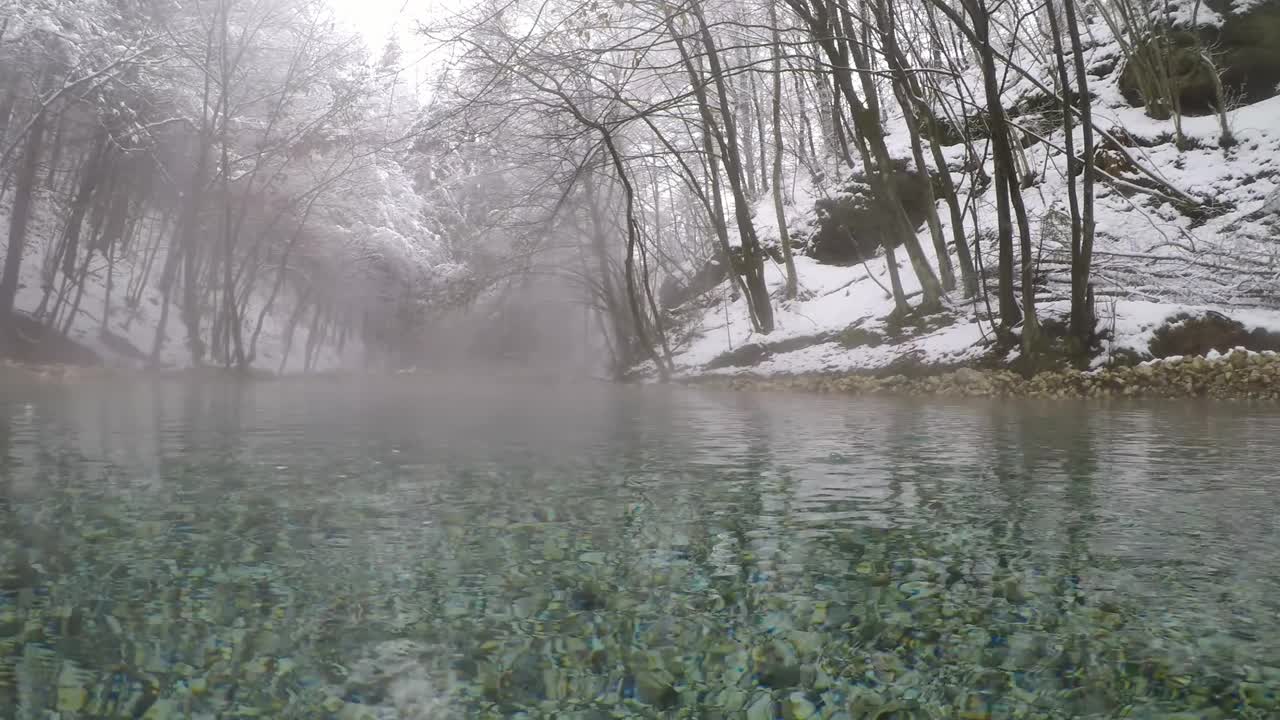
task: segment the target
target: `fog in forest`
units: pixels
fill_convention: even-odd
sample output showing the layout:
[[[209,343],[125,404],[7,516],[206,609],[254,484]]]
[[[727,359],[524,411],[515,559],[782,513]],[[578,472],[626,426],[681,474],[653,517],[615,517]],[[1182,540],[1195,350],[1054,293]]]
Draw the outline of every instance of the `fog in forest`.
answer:
[[[900,359],[947,366],[989,357],[1023,371],[1110,363],[1121,352],[1139,357],[1271,347],[1275,285],[1271,246],[1277,214],[1274,47],[1253,32],[1276,21],[1270,5],[1223,10],[1197,3],[872,0],[853,4],[798,0],[471,2],[311,0],[3,0],[0,22],[0,216],[7,239],[0,285],[0,335],[5,355],[16,360],[166,369],[209,367],[284,374],[330,370],[482,371],[657,379],[729,368],[755,368],[765,375],[883,368]],[[1152,349],[1152,328],[1164,321],[1235,307],[1254,313],[1205,340]]]

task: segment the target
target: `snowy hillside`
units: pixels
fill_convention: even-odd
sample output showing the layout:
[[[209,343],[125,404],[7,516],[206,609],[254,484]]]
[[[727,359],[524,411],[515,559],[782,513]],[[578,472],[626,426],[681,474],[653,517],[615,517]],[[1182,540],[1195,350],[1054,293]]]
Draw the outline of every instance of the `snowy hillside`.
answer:
[[[1092,364],[1106,364],[1119,352],[1148,357],[1154,331],[1172,319],[1214,311],[1238,321],[1249,329],[1280,330],[1280,266],[1275,262],[1280,240],[1280,96],[1233,108],[1227,118],[1236,144],[1220,149],[1221,128],[1217,115],[1183,118],[1184,150],[1174,146],[1172,121],[1155,121],[1127,102],[1121,94],[1119,52],[1114,41],[1099,41],[1088,50],[1089,68],[1102,68],[1091,80],[1096,125],[1125,140],[1127,151],[1171,186],[1200,202],[1196,212],[1188,212],[1162,198],[1112,181],[1098,184],[1094,278],[1101,345]],[[796,257],[800,293],[795,301],[782,300],[783,270],[777,262],[766,265],[766,276],[776,302],[776,330],[766,336],[753,332],[745,301],[723,287],[701,299],[674,358],[677,371],[685,375],[744,372],[778,374],[877,370],[899,363],[950,366],[987,359],[1005,363],[1017,358],[1017,349],[994,359],[990,308],[985,300],[967,304],[956,291],[947,296],[948,312],[920,327],[894,327],[887,269],[882,253],[864,263],[847,266],[823,265],[808,257]],[[1035,181],[1022,192],[1036,245],[1036,268],[1044,284],[1037,303],[1042,322],[1063,319],[1068,311],[1070,246],[1058,220],[1067,214],[1062,129],[1040,121],[1039,131],[1025,143],[1026,164]],[[815,200],[837,196],[850,174],[832,161],[818,180],[803,167],[787,182],[790,235],[811,237],[821,222]],[[996,223],[993,195],[963,187],[964,200],[975,202],[982,264],[994,287],[995,241],[986,235]],[[756,203],[754,219],[763,240],[777,244],[778,233],[769,197]],[[908,136],[900,115],[888,123],[890,149],[897,158],[911,158]],[[1003,93],[1008,108],[1035,97],[1041,88],[1024,78],[1010,84]],[[965,147],[959,144],[944,149],[952,176],[961,184]],[[908,295],[921,289],[903,253],[897,255]],[[931,262],[937,260],[924,225],[917,235]],[[940,200],[937,209],[947,237],[951,236],[948,213]],[[1030,114],[1016,120],[1033,132],[1039,118]],[[1096,21],[1090,35],[1107,39],[1107,27]],[[1137,172],[1116,173],[1121,180],[1141,180]],[[977,86],[981,79],[968,76],[966,83]]]

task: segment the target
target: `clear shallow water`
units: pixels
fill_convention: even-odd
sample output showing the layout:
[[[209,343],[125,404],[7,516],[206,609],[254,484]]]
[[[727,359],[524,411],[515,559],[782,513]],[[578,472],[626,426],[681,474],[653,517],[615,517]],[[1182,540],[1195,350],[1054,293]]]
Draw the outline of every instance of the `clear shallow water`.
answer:
[[[740,394],[597,385],[276,383],[16,385],[0,380],[0,717],[411,718],[461,717],[914,718],[1280,718],[1280,492],[1280,412],[1232,405],[931,402]]]

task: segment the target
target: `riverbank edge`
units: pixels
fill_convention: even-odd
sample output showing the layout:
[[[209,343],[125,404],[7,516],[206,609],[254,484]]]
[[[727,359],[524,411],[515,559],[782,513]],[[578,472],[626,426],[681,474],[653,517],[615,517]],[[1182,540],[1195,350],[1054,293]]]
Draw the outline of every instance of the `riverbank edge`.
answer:
[[[1058,369],[1025,376],[1012,370],[969,367],[922,368],[911,376],[846,372],[764,376],[756,374],[700,374],[681,377],[678,382],[691,386],[729,390],[805,392],[822,394],[1016,398],[1149,398],[1280,401],[1280,354],[1272,351],[1252,352],[1239,347],[1225,354],[1212,353],[1206,356],[1171,357],[1129,366],[1113,366],[1090,370]]]
[[[13,378],[49,383],[66,383],[97,380],[154,381],[186,381],[221,380],[245,382],[284,382],[314,380],[338,382],[403,377],[450,379],[469,378],[488,381],[496,379],[532,380],[561,383],[576,380],[584,382],[614,382],[607,378],[592,376],[575,377],[532,373],[526,374],[506,372],[476,374],[413,368],[382,370],[368,370],[348,368],[332,368],[317,370],[280,373],[258,368],[241,369],[207,365],[189,368],[158,368],[68,364],[62,363],[21,361],[0,357],[0,379]]]
[[[99,379],[143,379],[176,380],[211,379],[217,378],[247,380],[282,380],[296,378],[311,378],[344,376],[353,374],[345,371],[315,371],[308,373],[293,373],[277,374],[269,370],[226,368],[211,366],[191,368],[157,368],[112,366],[103,364],[78,364],[17,360],[0,357],[0,373],[12,376],[50,382]]]
[[[730,374],[703,373],[678,377],[674,382],[685,386],[738,391],[780,391],[821,394],[1009,398],[1148,398],[1280,401],[1280,352],[1236,349],[1224,354],[1164,358],[1128,366],[1110,366],[1092,370],[1057,369],[1026,376],[1013,370],[962,366],[913,367],[913,375],[860,372],[807,373],[790,375]],[[367,372],[336,370],[278,375],[266,372],[216,368],[146,369],[14,362],[0,359],[0,373],[40,382],[70,382],[95,379],[172,380],[229,379],[247,381],[328,380],[335,381],[373,377],[420,376],[425,373],[411,371]]]

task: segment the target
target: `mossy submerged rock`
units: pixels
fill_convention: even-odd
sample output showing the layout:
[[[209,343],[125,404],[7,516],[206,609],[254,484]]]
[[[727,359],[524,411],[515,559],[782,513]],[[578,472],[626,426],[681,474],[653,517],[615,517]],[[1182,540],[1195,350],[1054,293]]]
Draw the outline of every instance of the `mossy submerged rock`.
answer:
[[[1237,348],[1224,356],[1216,353],[1188,358],[1175,357],[1130,367],[1108,367],[1093,371],[1061,370],[1048,371],[1027,378],[1008,370],[983,370],[968,368],[922,377],[909,378],[901,375],[882,377],[858,374],[815,374],[765,377],[742,375],[730,377],[710,376],[690,379],[692,383],[715,388],[762,391],[779,390],[840,394],[964,397],[1024,397],[1047,398],[1087,397],[1141,398],[1177,398],[1200,397],[1243,400],[1280,400],[1280,354],[1270,351],[1255,353]]]

